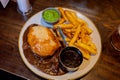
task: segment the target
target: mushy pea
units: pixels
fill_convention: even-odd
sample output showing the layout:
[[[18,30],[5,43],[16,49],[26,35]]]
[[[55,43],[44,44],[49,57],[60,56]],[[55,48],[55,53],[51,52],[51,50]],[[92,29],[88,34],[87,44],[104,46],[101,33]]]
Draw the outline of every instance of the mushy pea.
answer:
[[[53,9],[47,9],[49,10],[45,10],[43,13],[43,17],[45,21],[50,22],[55,22],[59,19],[60,15],[58,11]]]

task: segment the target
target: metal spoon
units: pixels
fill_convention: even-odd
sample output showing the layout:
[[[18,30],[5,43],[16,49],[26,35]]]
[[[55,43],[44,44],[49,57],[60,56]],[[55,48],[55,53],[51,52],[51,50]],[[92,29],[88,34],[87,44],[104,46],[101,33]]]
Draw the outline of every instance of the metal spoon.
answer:
[[[62,38],[63,42],[66,48],[68,45],[65,39],[66,37],[63,32],[61,28],[58,26],[58,30],[60,34],[60,35]]]

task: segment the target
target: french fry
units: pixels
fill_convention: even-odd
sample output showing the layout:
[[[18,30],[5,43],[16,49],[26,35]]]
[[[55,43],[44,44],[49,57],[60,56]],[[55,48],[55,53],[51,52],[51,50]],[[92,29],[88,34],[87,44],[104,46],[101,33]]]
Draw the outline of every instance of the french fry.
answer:
[[[81,30],[81,26],[80,24],[77,28],[77,29],[72,39],[69,44],[70,45],[74,44],[74,43],[77,39],[78,36]]]
[[[61,13],[63,18],[67,21],[68,21],[68,20],[64,12],[64,10],[60,7],[58,7],[58,9]]]
[[[64,29],[65,32],[69,33],[73,33],[77,30],[75,29]]]
[[[72,37],[71,33],[68,33],[63,31],[63,32],[68,38],[72,38]]]
[[[90,45],[91,43],[91,39],[89,35],[83,35],[85,36],[81,36],[81,42],[86,43],[84,44]]]
[[[53,26],[55,27],[53,28],[57,28],[58,26],[62,28],[62,29],[66,29],[73,28],[74,25],[72,24],[57,24]]]
[[[85,29],[87,34],[91,34],[93,32],[89,27],[85,26],[84,25],[84,29]]]
[[[92,30],[91,29],[86,26],[88,26],[86,22],[83,20],[79,18],[77,18],[77,20],[78,22],[83,24],[84,25],[83,28],[88,32],[86,33],[91,34],[92,32]]]
[[[83,22],[82,18],[81,21],[77,19],[81,19],[80,18],[78,18],[76,13],[72,11],[70,11],[72,16],[78,23],[82,25],[84,21]]]
[[[64,39],[68,42],[70,42],[71,39],[67,37],[67,38]]]
[[[64,29],[63,31],[67,33],[71,33],[71,29]]]
[[[65,22],[65,19],[63,18],[61,18],[58,22],[57,24],[61,24]]]
[[[73,15],[74,19],[78,20],[76,19],[78,18],[75,12],[71,11],[70,10],[72,17]]]
[[[66,10],[65,9],[65,14],[69,22],[70,21],[73,25],[77,26],[75,25],[78,25],[78,23],[74,17],[72,15],[70,11]]]
[[[86,22],[80,18],[77,17],[77,21],[80,23],[86,24]]]
[[[88,51],[82,48],[79,48],[82,53],[84,58],[88,60],[90,59],[90,55]]]
[[[96,45],[91,41],[89,41],[88,45],[90,45],[90,47],[97,51]]]
[[[79,48],[80,47],[88,51],[90,52],[88,53],[95,54],[98,52],[91,47],[81,42],[79,42],[76,44]]]

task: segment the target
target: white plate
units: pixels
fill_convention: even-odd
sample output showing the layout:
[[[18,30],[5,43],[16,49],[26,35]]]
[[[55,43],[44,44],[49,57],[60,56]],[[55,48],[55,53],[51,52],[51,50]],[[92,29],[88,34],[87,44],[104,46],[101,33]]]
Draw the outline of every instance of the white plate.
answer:
[[[47,79],[63,80],[71,79],[75,79],[81,77],[90,71],[94,66],[98,60],[101,52],[101,40],[100,35],[96,27],[90,19],[89,19],[85,16],[79,12],[74,10],[71,11],[75,11],[77,13],[78,17],[79,17],[86,21],[87,22],[89,27],[93,30],[93,33],[91,35],[92,39],[95,44],[97,48],[97,52],[99,53],[95,54],[97,55],[91,56],[90,60],[85,60],[84,58],[83,62],[80,67],[79,70],[78,70],[75,72],[71,73],[67,73],[63,75],[59,76],[52,76],[45,73],[39,70],[32,65],[28,62],[25,56],[22,48],[23,42],[23,35],[28,26],[32,24],[41,24],[41,17],[42,11],[39,12],[31,17],[24,25],[20,33],[19,38],[19,49],[21,57],[27,67],[32,71],[39,76],[43,77]],[[66,9],[68,8],[63,8]],[[67,9],[70,10],[72,9]]]

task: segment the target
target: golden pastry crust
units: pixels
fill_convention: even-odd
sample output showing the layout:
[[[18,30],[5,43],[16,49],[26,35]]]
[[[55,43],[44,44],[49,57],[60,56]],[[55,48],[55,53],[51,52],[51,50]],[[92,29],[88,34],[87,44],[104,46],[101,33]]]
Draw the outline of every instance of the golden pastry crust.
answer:
[[[28,42],[33,52],[41,56],[50,56],[54,54],[56,50],[60,47],[60,43],[59,42],[56,38],[52,31],[49,29],[45,27],[41,26],[32,26],[34,27],[30,27],[29,30],[27,37],[28,37]]]

